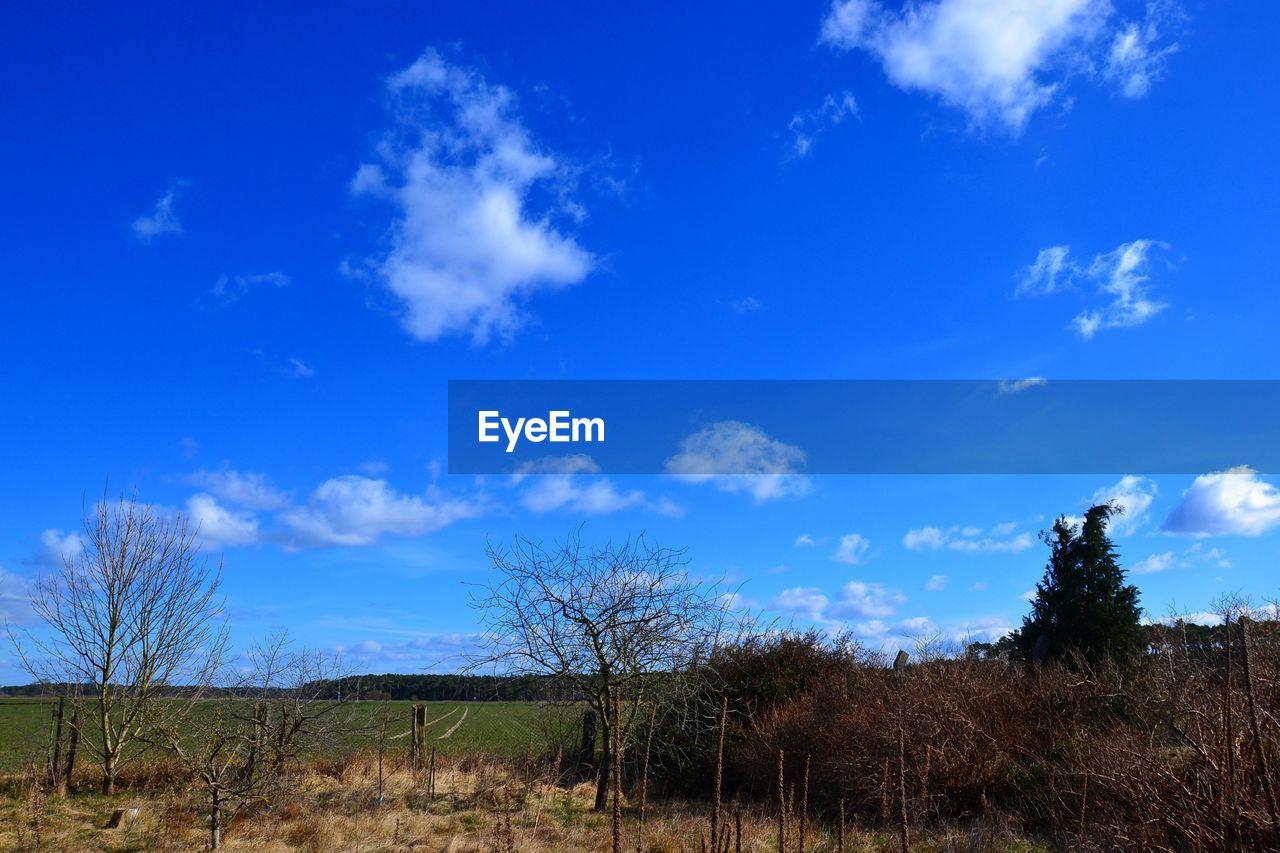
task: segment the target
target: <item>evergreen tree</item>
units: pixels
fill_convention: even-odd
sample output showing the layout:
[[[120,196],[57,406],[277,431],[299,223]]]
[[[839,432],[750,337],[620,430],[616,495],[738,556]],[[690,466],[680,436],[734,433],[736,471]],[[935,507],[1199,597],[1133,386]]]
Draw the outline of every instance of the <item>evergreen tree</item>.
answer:
[[[1079,530],[1060,516],[1051,531],[1041,535],[1052,551],[1042,581],[1037,584],[1032,610],[1013,639],[1023,659],[1059,660],[1078,654],[1092,664],[1105,659],[1131,661],[1143,652],[1145,644],[1136,587],[1126,583],[1125,571],[1118,564],[1115,549],[1106,532],[1108,520],[1122,508],[1110,503],[1090,507]]]

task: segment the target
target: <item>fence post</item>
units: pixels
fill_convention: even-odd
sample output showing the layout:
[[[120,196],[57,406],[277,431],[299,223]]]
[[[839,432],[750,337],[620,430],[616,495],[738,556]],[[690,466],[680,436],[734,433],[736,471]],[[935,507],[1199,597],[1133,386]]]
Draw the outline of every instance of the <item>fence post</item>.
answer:
[[[63,781],[64,789],[71,787],[78,743],[80,726],[80,716],[78,703],[73,707],[68,740],[68,747],[65,768],[63,775]]]
[[[421,707],[416,704],[409,709],[413,716],[410,722],[410,730],[408,750],[408,765],[410,765],[410,773],[416,781],[417,777],[417,767],[422,752],[421,731],[417,725],[417,711]]]
[[[65,695],[59,697],[55,718],[56,720],[52,759],[50,767],[50,780],[53,790],[58,794],[64,793],[64,788],[62,782],[63,777],[61,764],[62,756],[63,723],[64,719]]]

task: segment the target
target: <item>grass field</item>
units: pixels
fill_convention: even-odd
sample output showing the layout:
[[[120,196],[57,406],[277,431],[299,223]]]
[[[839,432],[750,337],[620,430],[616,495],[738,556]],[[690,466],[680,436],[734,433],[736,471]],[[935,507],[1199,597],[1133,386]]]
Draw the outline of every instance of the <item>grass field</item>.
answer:
[[[543,749],[567,718],[564,708],[524,702],[426,702],[427,708],[427,748],[436,747],[441,755],[475,754],[499,756],[516,756]],[[45,762],[52,736],[52,722],[57,700],[22,698],[0,698],[0,772],[17,770]],[[376,750],[385,718],[387,752],[408,751],[412,701],[355,702],[339,708],[340,730],[330,746],[336,751]],[[200,712],[210,712],[217,704],[227,705],[241,700],[221,699],[201,703]],[[93,736],[85,725],[85,737]]]

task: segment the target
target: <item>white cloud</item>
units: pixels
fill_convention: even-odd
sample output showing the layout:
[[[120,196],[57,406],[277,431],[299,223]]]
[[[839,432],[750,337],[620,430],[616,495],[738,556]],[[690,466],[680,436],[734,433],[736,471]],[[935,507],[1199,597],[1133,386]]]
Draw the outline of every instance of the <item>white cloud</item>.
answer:
[[[132,222],[131,228],[136,238],[147,244],[159,236],[172,235],[176,236],[183,234],[183,229],[175,209],[176,203],[185,185],[184,181],[172,181],[170,186],[158,199],[150,212],[140,216]]]
[[[1150,555],[1132,566],[1130,572],[1136,574],[1149,574],[1161,572],[1166,570],[1174,565],[1175,557],[1174,552],[1164,552],[1157,554]]]
[[[871,542],[856,532],[840,537],[838,548],[831,558],[835,561],[852,565],[859,565],[867,560]]]
[[[993,642],[1010,633],[1015,627],[1002,617],[985,617],[962,621],[953,632],[951,638],[954,642],[965,643],[982,641]]]
[[[582,515],[601,515],[632,508],[646,509],[664,515],[677,517],[683,515],[684,510],[669,500],[650,501],[642,490],[620,491],[607,477],[588,481],[583,478],[567,475],[542,475],[533,480],[523,491],[520,499],[523,507],[538,514],[560,509]]]
[[[808,534],[802,534],[796,538],[793,544],[793,547],[815,547],[818,543],[814,538]]]
[[[251,274],[222,275],[218,278],[210,292],[217,301],[224,305],[234,304],[253,291],[264,288],[283,288],[291,285],[291,278],[285,273],[278,271],[272,271],[267,273]]]
[[[639,508],[671,517],[682,517],[686,510],[667,499],[650,500],[642,490],[621,491],[609,478],[588,479],[580,475],[598,473],[600,466],[587,454],[573,454],[547,457],[522,463],[511,479],[516,484],[527,483],[520,496],[521,504],[530,511],[540,513],[561,510],[587,515],[601,515],[632,508]]]
[[[810,153],[818,135],[824,132],[828,127],[837,126],[849,117],[858,118],[858,107],[854,97],[849,91],[843,91],[837,94],[827,94],[818,108],[803,110],[794,114],[787,127],[792,136],[790,153],[797,158],[804,158]]]
[[[1056,246],[1041,251],[1034,263],[1020,271],[1015,295],[1043,296],[1074,288],[1077,281],[1093,283],[1098,295],[1109,300],[1100,306],[1082,312],[1071,321],[1070,327],[1085,340],[1091,339],[1101,330],[1132,327],[1143,324],[1169,306],[1151,296],[1149,268],[1153,253],[1170,249],[1168,244],[1158,240],[1139,239],[1121,245],[1110,252],[1096,255],[1086,267],[1070,259],[1068,246]]]
[[[891,617],[907,599],[900,591],[888,588],[880,584],[857,581],[851,581],[843,586],[835,600],[829,599],[820,589],[811,587],[796,587],[784,590],[772,599],[769,606],[773,609],[816,622],[834,623],[846,620],[868,619],[877,620]]]
[[[731,311],[737,314],[745,314],[757,311],[763,307],[763,303],[757,298],[750,296],[730,300],[728,304]]]
[[[1133,533],[1145,522],[1147,513],[1153,502],[1158,489],[1155,483],[1148,479],[1132,475],[1126,475],[1113,485],[1101,488],[1094,492],[1092,499],[1093,504],[1112,502],[1123,508],[1120,516],[1113,516],[1109,529],[1117,535],[1128,535]]]
[[[415,337],[428,342],[452,334],[468,334],[477,345],[513,333],[522,321],[520,305],[535,292],[555,290],[581,282],[593,268],[594,258],[556,224],[556,220],[578,220],[584,213],[570,193],[574,168],[534,141],[516,113],[516,96],[506,87],[490,83],[475,70],[450,64],[430,49],[413,64],[390,78],[388,85],[400,127],[379,146],[380,163],[361,165],[351,185],[353,194],[379,197],[396,208],[388,253],[372,261],[375,273],[404,306],[403,326]]]
[[[925,585],[924,590],[930,592],[939,592],[945,590],[948,580],[948,575],[936,574],[931,576],[929,580]]]
[[[794,616],[798,616],[816,621],[822,620],[829,600],[819,589],[806,587],[796,587],[784,590],[770,601],[770,607],[774,609]]]
[[[286,508],[290,502],[290,495],[275,488],[265,474],[245,472],[225,468],[215,471],[199,470],[184,478],[185,482],[203,489],[224,500],[251,510],[274,510]]]
[[[51,528],[43,531],[40,535],[41,548],[31,562],[40,565],[55,567],[63,566],[67,561],[76,559],[84,550],[84,542],[80,534],[75,531],[65,533],[58,529]]]
[[[355,546],[373,544],[383,535],[416,536],[437,530],[457,521],[479,515],[480,508],[474,503],[446,496],[433,489],[423,496],[401,494],[389,486],[385,480],[350,475],[329,479],[312,492],[306,505],[293,507],[279,514],[279,520],[292,531],[294,538],[289,544],[295,547],[320,546]]]
[[[907,550],[924,551],[948,550],[971,553],[1018,553],[1033,546],[1033,539],[1029,533],[1012,534],[1016,525],[1010,521],[995,526],[983,536],[983,529],[972,526],[961,527],[954,526],[946,530],[938,527],[928,526],[908,530],[902,541]]]
[[[871,619],[887,618],[895,614],[898,606],[905,603],[907,599],[902,593],[879,584],[860,581],[852,581],[842,586],[838,599],[828,607],[828,616],[838,619],[858,618]]]
[[[948,541],[948,548],[957,551],[975,553],[1019,553],[1028,549],[1034,545],[1034,538],[1028,533],[1024,532],[1013,536],[1001,539],[990,537],[984,537],[980,539],[961,539]]]
[[[707,426],[682,440],[679,452],[668,460],[665,467],[667,473],[693,483],[711,483],[723,492],[749,494],[757,505],[785,497],[804,495],[812,490],[811,481],[795,472],[804,464],[805,454],[799,448],[774,440],[757,427],[736,421],[720,421]]]
[[[1070,75],[1083,74],[1113,82],[1127,97],[1140,97],[1158,75],[1161,62],[1170,49],[1158,46],[1170,17],[1151,4],[1143,24],[1113,21],[1113,10],[1108,0],[922,0],[893,11],[875,0],[834,0],[822,25],[821,41],[840,50],[862,50],[877,58],[893,85],[934,95],[944,104],[963,111],[978,127],[1001,126],[1015,135],[1021,132],[1033,112],[1055,101]]]
[[[907,549],[920,551],[942,549],[946,543],[946,535],[940,528],[929,526],[910,530],[903,536],[903,544]]]
[[[1280,525],[1280,491],[1273,485],[1259,478],[1257,472],[1245,465],[1223,471],[1198,476],[1184,493],[1180,503],[1165,522],[1163,529],[1169,533],[1199,537],[1222,535],[1258,536]]]
[[[942,0],[913,4],[900,13],[892,12],[873,0],[837,0],[822,27],[822,41],[842,49],[863,49],[880,60],[889,79],[900,88],[921,90],[938,96],[944,103],[963,110],[979,125],[998,121],[1015,133],[1021,130],[1031,113],[1051,100],[1058,84],[1050,80],[1067,48],[1095,37],[1106,8],[1100,0],[1048,0],[1032,3],[1015,0]]]
[[[565,475],[598,473],[601,469],[597,463],[588,454],[570,454],[558,456],[550,456],[524,462],[519,466],[514,477],[515,481],[519,482],[527,475],[535,474],[550,475]]]
[[[376,626],[371,629],[393,635],[412,635],[412,639],[396,641],[365,639],[348,644],[340,643],[332,646],[331,651],[349,665],[354,665],[365,671],[382,671],[386,670],[450,672],[460,670],[486,650],[486,637],[480,633],[431,634],[403,629],[382,629]]]
[[[238,513],[221,506],[213,496],[205,493],[199,493],[190,497],[186,504],[186,513],[191,522],[197,529],[203,547],[210,549],[241,546],[256,543],[261,539],[257,519],[246,513]]]

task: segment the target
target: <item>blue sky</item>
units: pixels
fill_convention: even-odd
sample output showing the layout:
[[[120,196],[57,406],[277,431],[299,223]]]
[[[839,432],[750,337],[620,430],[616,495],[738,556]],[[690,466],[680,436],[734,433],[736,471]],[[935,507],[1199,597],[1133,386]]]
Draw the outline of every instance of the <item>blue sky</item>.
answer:
[[[1153,479],[1124,469],[1108,477],[802,477],[694,483],[665,477],[451,478],[445,471],[445,381],[463,378],[1141,378],[1274,378],[1279,103],[1267,77],[1277,13],[1269,3],[924,0],[914,5],[847,0],[831,4],[664,4],[634,16],[588,4],[390,4],[337,8],[135,5],[126,11],[8,7],[2,14],[4,200],[0,224],[5,302],[0,349],[0,455],[8,489],[0,524],[0,606],[11,623],[29,622],[28,583],[69,548],[85,501],[136,485],[143,500],[188,511],[201,522],[210,554],[221,553],[233,636],[242,643],[283,626],[302,644],[341,649],[357,669],[413,671],[453,659],[477,628],[466,585],[486,581],[485,541],[560,537],[580,524],[590,540],[645,530],[665,544],[688,546],[694,571],[727,580],[770,617],[852,629],[874,644],[901,645],[920,632],[989,635],[1016,624],[1045,559],[1034,533],[1099,498],[1120,495],[1130,508],[1116,541],[1151,613],[1206,610],[1220,592],[1271,596],[1280,542],[1280,493],[1243,458],[1232,471]],[[0,683],[22,680],[9,651],[0,652]]]

